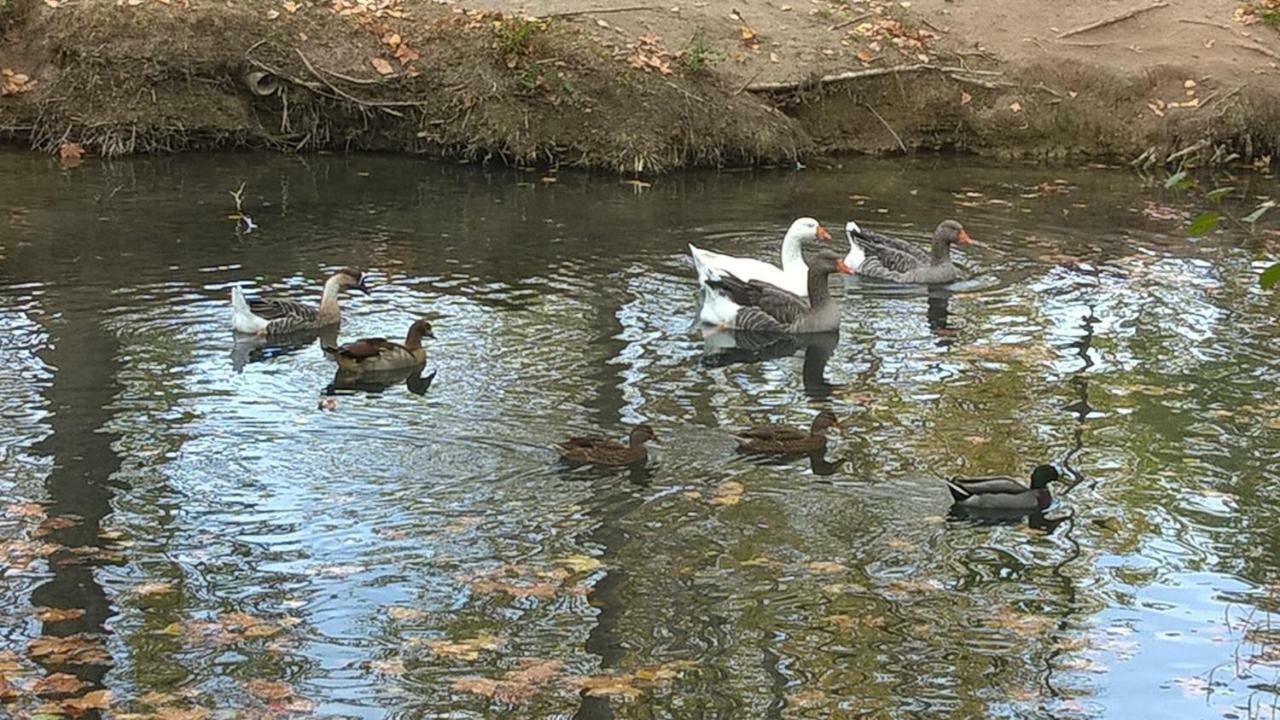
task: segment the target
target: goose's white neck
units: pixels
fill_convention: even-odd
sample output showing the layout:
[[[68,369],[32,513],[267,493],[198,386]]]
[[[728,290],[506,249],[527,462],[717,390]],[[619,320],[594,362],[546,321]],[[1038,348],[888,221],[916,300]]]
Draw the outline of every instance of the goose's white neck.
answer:
[[[330,318],[339,316],[339,309],[338,296],[341,288],[339,279],[336,275],[326,280],[318,310],[321,318]]]
[[[803,258],[802,249],[804,232],[792,227],[785,236],[782,243],[781,258],[782,269],[787,273],[797,269],[803,272],[808,270]]]

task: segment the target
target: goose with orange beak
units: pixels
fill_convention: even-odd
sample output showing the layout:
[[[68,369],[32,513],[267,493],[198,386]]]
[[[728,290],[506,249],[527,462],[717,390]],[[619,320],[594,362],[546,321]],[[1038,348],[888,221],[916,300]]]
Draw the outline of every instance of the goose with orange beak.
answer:
[[[862,276],[906,284],[939,284],[952,282],[963,277],[962,271],[953,264],[950,251],[953,244],[970,245],[973,241],[965,229],[956,220],[945,220],[938,225],[933,235],[931,249],[927,251],[903,240],[864,230],[851,222],[846,227],[846,233],[852,243],[861,248],[867,257],[857,269]]]
[[[711,293],[703,306],[703,318],[721,328],[783,334],[800,334],[828,332],[839,328],[841,307],[829,295],[828,278],[832,273],[855,274],[853,270],[837,252],[824,250],[806,256],[808,298],[799,296],[758,280],[744,281],[730,274],[708,280],[707,285]]]
[[[703,295],[704,305],[708,295],[707,281],[729,274],[745,282],[758,281],[764,282],[801,297],[808,296],[807,269],[803,255],[804,243],[810,241],[831,242],[831,235],[815,218],[803,217],[794,221],[783,238],[781,252],[781,267],[756,259],[725,255],[689,245],[690,252],[698,275],[699,289]],[[703,321],[711,323],[715,321],[704,316]]]

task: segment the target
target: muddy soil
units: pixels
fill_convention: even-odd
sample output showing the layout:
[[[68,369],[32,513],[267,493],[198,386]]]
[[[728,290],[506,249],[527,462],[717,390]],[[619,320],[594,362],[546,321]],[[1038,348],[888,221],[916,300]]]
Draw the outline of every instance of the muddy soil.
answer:
[[[522,4],[480,0],[308,0],[207,2],[203,0],[0,0],[0,138],[42,150],[106,155],[236,147],[273,148],[289,152],[348,149],[392,151],[442,158],[544,165],[568,164],[647,174],[680,167],[795,163],[844,152],[896,153],[947,148],[1008,157],[1087,157],[1155,164],[1267,159],[1280,147],[1280,32],[1267,4],[1205,0],[1027,3],[1016,0],[852,0],[707,0],[653,4],[575,0],[533,0]]]

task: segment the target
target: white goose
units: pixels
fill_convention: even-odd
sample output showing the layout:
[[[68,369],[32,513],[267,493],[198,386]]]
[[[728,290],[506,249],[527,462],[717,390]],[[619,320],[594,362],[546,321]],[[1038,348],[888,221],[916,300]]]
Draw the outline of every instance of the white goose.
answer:
[[[803,217],[793,222],[783,239],[781,250],[781,268],[769,263],[751,258],[735,257],[701,249],[691,244],[689,246],[698,275],[699,284],[705,298],[708,293],[706,282],[727,273],[746,282],[755,280],[762,281],[803,297],[807,294],[807,268],[802,255],[802,243],[807,240],[831,240],[830,233],[813,218]]]

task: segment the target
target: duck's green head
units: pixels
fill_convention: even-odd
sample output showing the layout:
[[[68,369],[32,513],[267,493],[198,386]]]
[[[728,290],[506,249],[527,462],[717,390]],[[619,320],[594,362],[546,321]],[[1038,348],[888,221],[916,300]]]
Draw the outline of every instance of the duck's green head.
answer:
[[[1045,489],[1050,482],[1054,482],[1060,480],[1060,473],[1053,465],[1044,464],[1035,468],[1031,476],[1031,487],[1034,489]]]

